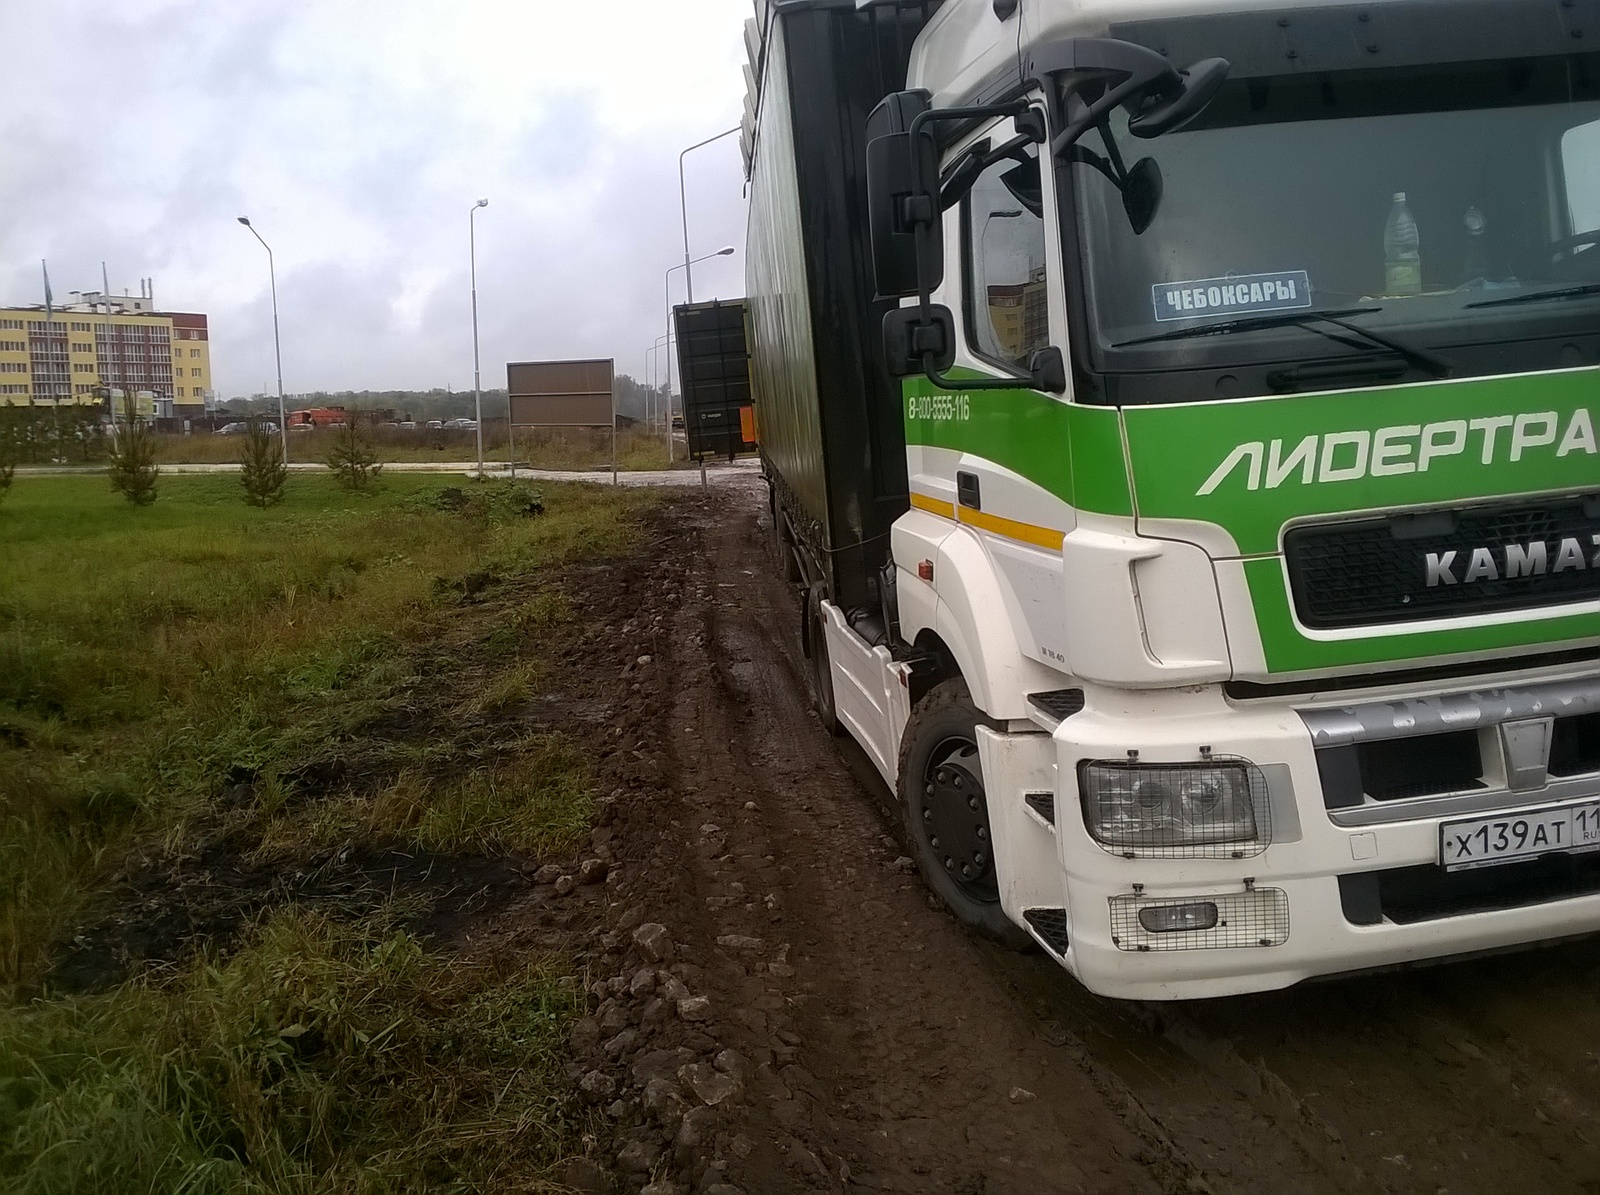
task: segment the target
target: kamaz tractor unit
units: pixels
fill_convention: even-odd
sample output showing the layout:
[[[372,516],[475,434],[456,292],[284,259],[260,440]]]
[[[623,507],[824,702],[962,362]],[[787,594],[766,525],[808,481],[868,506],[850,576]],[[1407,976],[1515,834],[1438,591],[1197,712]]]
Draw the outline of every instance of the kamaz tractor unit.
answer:
[[[803,630],[824,721],[855,737],[898,796],[922,876],[956,916],[982,933],[1042,948],[1095,993],[1145,999],[1206,997],[1281,987],[1309,978],[1595,933],[1600,917],[1600,0],[1384,0],[1335,6],[1271,0],[761,0],[751,26],[749,295],[754,397],[781,561],[804,596]]]

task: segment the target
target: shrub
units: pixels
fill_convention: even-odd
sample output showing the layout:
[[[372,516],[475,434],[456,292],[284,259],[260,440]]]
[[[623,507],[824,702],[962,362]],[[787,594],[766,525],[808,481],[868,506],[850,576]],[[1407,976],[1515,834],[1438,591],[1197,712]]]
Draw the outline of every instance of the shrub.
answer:
[[[9,424],[0,427],[0,499],[3,499],[13,482],[17,452],[13,430]]]
[[[148,425],[139,421],[133,395],[127,395],[123,401],[122,420],[113,431],[108,472],[112,488],[137,506],[147,506],[155,500],[159,469],[156,463],[157,449]]]
[[[338,431],[335,441],[326,458],[327,465],[334,473],[341,485],[354,490],[365,489],[378,475],[381,470],[369,433],[361,425],[359,412],[350,411],[345,423]]]
[[[282,501],[287,472],[280,435],[268,429],[261,419],[251,419],[240,451],[241,479],[247,504],[263,509]]]

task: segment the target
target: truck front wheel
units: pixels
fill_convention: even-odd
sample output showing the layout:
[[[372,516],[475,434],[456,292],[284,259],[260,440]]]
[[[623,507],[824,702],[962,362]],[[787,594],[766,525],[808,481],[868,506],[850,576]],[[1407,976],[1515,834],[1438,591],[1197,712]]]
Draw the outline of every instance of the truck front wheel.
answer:
[[[1026,949],[1032,939],[1009,920],[1001,908],[987,802],[976,739],[976,727],[991,724],[973,706],[966,683],[958,678],[940,682],[914,709],[901,743],[898,787],[907,834],[924,881],[958,920],[989,938],[1015,949]]]

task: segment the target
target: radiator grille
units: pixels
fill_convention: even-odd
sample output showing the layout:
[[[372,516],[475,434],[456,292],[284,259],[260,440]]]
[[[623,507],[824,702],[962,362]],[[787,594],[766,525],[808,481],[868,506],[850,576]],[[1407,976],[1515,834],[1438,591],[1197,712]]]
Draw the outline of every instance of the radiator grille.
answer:
[[[1322,629],[1422,620],[1530,608],[1600,598],[1600,568],[1593,567],[1600,543],[1600,495],[1295,527],[1285,534],[1285,553],[1296,610],[1305,626]],[[1429,585],[1431,559],[1434,584]]]

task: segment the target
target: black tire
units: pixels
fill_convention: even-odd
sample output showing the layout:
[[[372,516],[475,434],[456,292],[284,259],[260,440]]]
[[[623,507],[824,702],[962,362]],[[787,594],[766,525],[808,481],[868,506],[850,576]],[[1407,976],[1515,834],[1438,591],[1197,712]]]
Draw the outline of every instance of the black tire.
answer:
[[[815,707],[823,726],[832,736],[843,735],[843,728],[837,717],[825,627],[821,607],[821,589],[812,589],[807,597],[806,612],[809,628],[809,640]]]
[[[925,883],[957,920],[984,936],[1015,950],[1028,950],[1033,940],[1010,920],[1001,908],[986,798],[976,742],[976,727],[994,725],[974,708],[965,680],[957,678],[938,683],[916,706],[906,728],[900,749],[898,786],[907,837]]]

